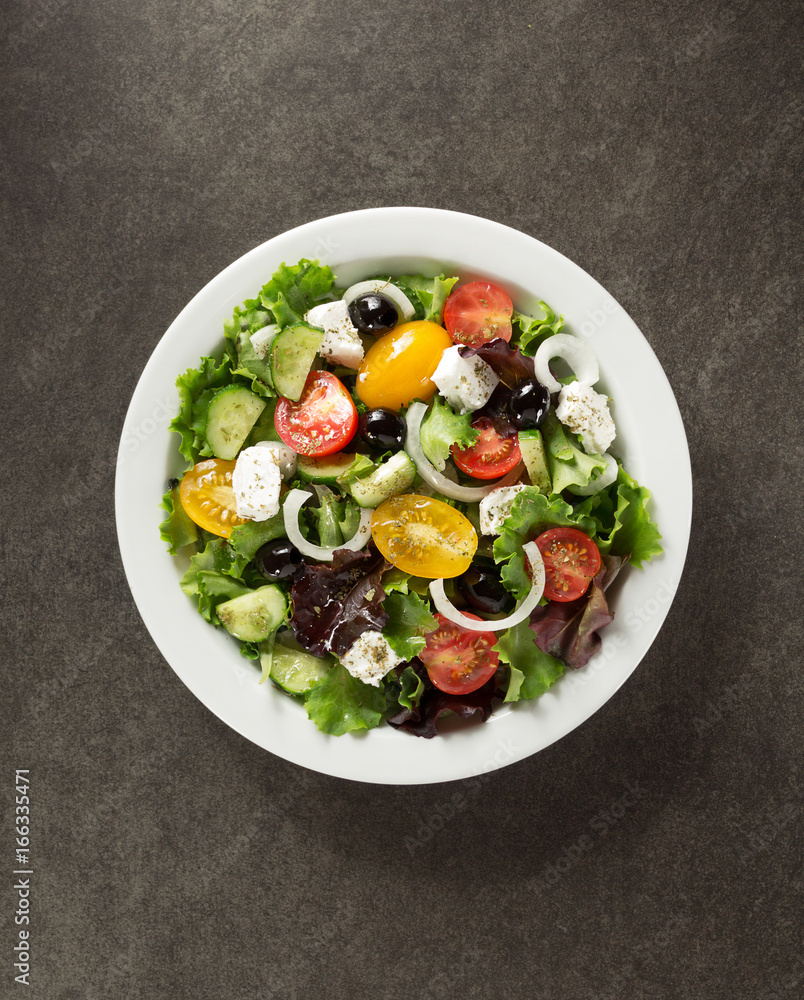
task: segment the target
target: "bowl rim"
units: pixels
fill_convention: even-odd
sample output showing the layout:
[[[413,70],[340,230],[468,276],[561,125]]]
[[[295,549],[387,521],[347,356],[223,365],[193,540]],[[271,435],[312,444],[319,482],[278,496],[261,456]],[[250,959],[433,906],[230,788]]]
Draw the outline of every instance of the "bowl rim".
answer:
[[[147,629],[173,670],[208,709],[247,739],[287,760],[332,776],[379,784],[423,784],[467,778],[528,757],[573,731],[606,703],[639,665],[667,616],[682,573],[688,547],[692,512],[691,464],[682,419],[668,379],[646,339],[623,307],[592,277],[558,251],[521,231],[482,217],[435,208],[399,206],[363,209],[320,218],[274,236],[226,266],[191,299],[157,342],[135,388],[122,429],[116,469],[115,506],[119,546],[128,584]],[[422,274],[442,263],[446,274],[460,257],[462,280],[482,276],[505,285],[522,312],[542,298],[568,317],[567,328],[592,342],[601,359],[602,385],[612,392],[618,425],[626,429],[619,453],[636,479],[654,491],[653,513],[664,535],[665,554],[640,571],[632,568],[617,589],[614,611],[623,611],[624,626],[610,633],[614,645],[601,651],[583,671],[570,671],[542,698],[496,711],[485,725],[423,741],[385,727],[335,738],[319,733],[302,708],[281,692],[258,686],[255,669],[240,657],[232,640],[204,622],[177,584],[187,558],[168,556],[157,528],[164,515],[157,507],[165,486],[152,495],[155,480],[164,483],[171,470],[171,451],[179,458],[173,434],[162,433],[176,408],[175,377],[222,339],[222,319],[266,282],[282,259],[290,263],[315,255],[332,266],[342,287],[370,263],[429,262]],[[173,562],[174,573],[154,573],[152,561],[161,549],[161,558]],[[538,291],[529,275],[539,272]]]

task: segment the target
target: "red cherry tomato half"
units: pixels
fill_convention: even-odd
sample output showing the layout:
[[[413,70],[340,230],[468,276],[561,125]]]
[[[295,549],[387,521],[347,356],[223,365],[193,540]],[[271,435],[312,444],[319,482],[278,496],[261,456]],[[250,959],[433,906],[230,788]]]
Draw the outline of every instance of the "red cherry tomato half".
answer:
[[[600,569],[601,557],[598,548],[589,536],[577,529],[568,527],[560,527],[547,530],[534,540],[542,555],[546,571],[545,598],[559,602],[568,602],[581,597],[587,590],[590,582]]]
[[[427,635],[425,648],[419,655],[434,686],[447,694],[467,694],[476,690],[493,677],[499,664],[499,655],[491,650],[497,641],[495,632],[477,632],[464,629],[450,621],[441,614],[435,614],[439,624],[437,629]],[[478,621],[483,620],[478,616],[464,612],[466,616]]]
[[[509,342],[512,334],[511,318],[513,310],[512,300],[504,290],[493,284],[478,281],[469,283],[454,290],[446,300],[443,315],[444,324],[453,342],[477,347],[499,337]]]
[[[474,444],[464,449],[453,448],[452,457],[458,467],[472,477],[485,480],[498,478],[510,472],[521,460],[521,453],[516,433],[506,438],[497,432],[491,419],[487,417],[480,417],[472,422],[472,427],[480,432],[480,436]]]
[[[339,451],[351,440],[355,433],[358,418],[355,404],[346,388],[335,375],[322,370],[309,372],[301,397],[297,403],[280,396],[275,413],[275,427],[282,441],[298,453],[307,456],[320,457]]]

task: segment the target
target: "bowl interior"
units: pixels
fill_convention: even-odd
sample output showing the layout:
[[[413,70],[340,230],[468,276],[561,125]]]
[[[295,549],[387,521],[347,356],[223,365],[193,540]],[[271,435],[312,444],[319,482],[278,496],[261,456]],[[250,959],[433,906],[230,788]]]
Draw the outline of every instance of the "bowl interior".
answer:
[[[691,479],[686,437],[673,393],[656,357],[630,317],[594,279],[557,252],[526,235],[485,219],[430,208],[371,209],[318,220],[270,240],[223,270],[187,305],[158,343],[135,390],[121,435],[116,484],[116,511],[121,554],[133,596],[148,629],[170,665],[200,700],[231,727],[274,754],[322,772],[355,780],[407,784],[458,779],[515,761],[542,749],[583,722],[610,697],[638,665],[664,621],[683,568],[691,518]],[[235,642],[203,621],[177,584],[189,561],[186,556],[169,557],[157,531],[163,513],[157,507],[169,478],[184,471],[176,439],[166,428],[178,407],[176,376],[222,345],[222,323],[244,299],[252,297],[282,261],[292,263],[303,257],[317,257],[334,269],[339,287],[378,273],[458,274],[462,280],[487,279],[506,288],[520,312],[534,313],[541,298],[566,317],[567,331],[586,338],[599,357],[602,388],[611,395],[618,435],[612,450],[653,494],[653,514],[663,534],[664,555],[623,575],[612,590],[615,621],[603,632],[603,649],[584,670],[566,674],[552,690],[536,701],[500,707],[484,726],[450,732],[431,741],[410,737],[386,726],[360,735],[329,737],[318,732],[300,705],[269,685],[259,685],[256,668],[240,656]]]

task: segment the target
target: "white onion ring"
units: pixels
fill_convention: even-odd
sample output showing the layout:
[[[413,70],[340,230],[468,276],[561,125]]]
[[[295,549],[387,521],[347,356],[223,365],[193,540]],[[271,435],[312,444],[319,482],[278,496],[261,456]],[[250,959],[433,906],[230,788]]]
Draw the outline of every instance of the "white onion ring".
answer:
[[[518,464],[507,476],[484,487],[465,487],[452,481],[437,470],[424,454],[420,440],[420,428],[423,417],[427,410],[427,404],[415,401],[408,409],[406,419],[408,428],[404,447],[406,452],[416,465],[418,472],[429,485],[449,498],[469,502],[478,502],[494,490],[498,488],[515,484],[522,477],[522,463]]]
[[[429,586],[430,593],[437,610],[449,620],[464,629],[475,631],[498,631],[510,628],[527,619],[538,604],[543,594],[545,583],[545,570],[541,553],[534,541],[523,544],[523,551],[526,555],[532,571],[532,584],[530,592],[513,613],[503,619],[495,621],[477,621],[464,615],[454,607],[446,596],[443,579],[438,579],[431,582]]]
[[[582,496],[588,496],[598,492],[610,485],[617,479],[619,468],[617,462],[610,454],[607,453],[601,456],[606,462],[606,469],[593,478],[587,486],[583,487],[572,485],[567,486],[567,489],[574,494]]]
[[[383,294],[396,305],[405,320],[410,320],[415,313],[415,307],[401,290],[391,282],[378,279],[371,279],[356,283],[349,287],[344,294],[343,299],[348,306],[354,299],[363,294],[378,293]]]
[[[534,357],[535,377],[552,393],[560,391],[562,387],[549,370],[549,362],[555,357],[561,357],[569,364],[576,376],[578,382],[590,386],[599,380],[599,369],[596,357],[588,344],[577,337],[565,334],[557,334],[546,339],[539,347]]]
[[[265,359],[271,345],[278,332],[279,328],[278,324],[274,323],[261,328],[251,335],[249,339],[255,352],[260,359]]]
[[[287,537],[302,554],[317,560],[332,561],[335,551],[342,549],[357,551],[364,547],[371,535],[371,519],[374,509],[362,509],[358,528],[354,536],[348,541],[338,546],[330,548],[308,542],[301,533],[298,524],[299,513],[303,504],[313,495],[299,488],[288,491],[283,504],[283,517]]]

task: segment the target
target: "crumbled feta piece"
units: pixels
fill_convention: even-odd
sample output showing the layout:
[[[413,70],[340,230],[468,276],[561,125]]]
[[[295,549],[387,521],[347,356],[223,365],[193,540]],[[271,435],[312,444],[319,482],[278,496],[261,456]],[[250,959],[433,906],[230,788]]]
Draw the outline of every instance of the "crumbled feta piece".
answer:
[[[575,381],[562,388],[559,395],[559,403],[555,411],[558,419],[572,431],[580,435],[584,450],[589,454],[605,454],[616,435],[615,425],[608,408],[607,396],[596,392],[589,385]]]
[[[282,442],[268,441],[262,441],[253,446],[265,449],[271,456],[273,461],[278,465],[282,479],[287,480],[293,477],[297,469],[297,453],[291,448]]]
[[[460,344],[445,350],[434,373],[431,378],[438,388],[439,392],[453,408],[463,414],[480,408],[486,403],[499,382],[499,378],[490,366],[477,355],[466,359],[460,356]]]
[[[260,359],[265,359],[268,353],[270,346],[274,339],[279,329],[278,325],[274,323],[263,327],[250,336],[250,341],[255,352]]]
[[[318,305],[306,312],[305,319],[310,325],[324,329],[324,337],[318,354],[332,362],[356,369],[360,366],[363,356],[363,346],[357,329],[352,323],[348,313],[348,308],[344,299]]]
[[[270,449],[257,445],[246,449],[239,454],[232,477],[232,485],[234,491],[238,516],[258,521],[264,521],[278,513],[281,481],[281,472],[274,455]]]
[[[392,669],[404,661],[393,650],[381,632],[369,630],[363,633],[341,658],[341,663],[353,677],[373,686],[379,686],[380,681]]]
[[[510,513],[514,501],[517,495],[528,487],[521,485],[517,485],[497,488],[483,498],[479,505],[479,516],[481,533],[485,535],[500,534],[503,523]]]

